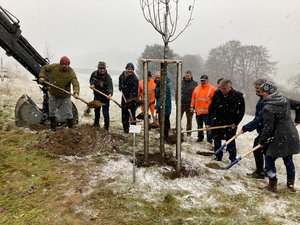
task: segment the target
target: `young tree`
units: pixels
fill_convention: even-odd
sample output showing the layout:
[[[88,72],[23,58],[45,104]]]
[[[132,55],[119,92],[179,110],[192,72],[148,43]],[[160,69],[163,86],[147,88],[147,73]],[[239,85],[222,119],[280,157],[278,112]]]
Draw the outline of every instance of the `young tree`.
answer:
[[[140,4],[145,20],[150,23],[153,27],[161,36],[164,43],[164,58],[162,59],[167,59],[169,48],[169,43],[177,39],[186,29],[191,23],[195,0],[185,0],[185,2],[178,0],[140,0]],[[160,99],[162,103],[160,113],[161,115],[165,115],[165,110],[166,86],[165,86],[167,74],[167,63],[165,62],[163,66],[161,80],[161,87]],[[180,2],[182,7],[189,11],[188,17],[186,21],[183,26],[179,29],[179,14]],[[164,116],[161,116],[160,119],[160,135],[161,139],[160,144],[160,150],[162,154],[164,151]]]
[[[138,60],[138,64],[137,71],[140,77],[143,71],[143,66],[141,60],[142,58],[151,59],[164,59],[164,45],[154,44],[152,45],[146,45],[145,49],[144,50]],[[154,64],[149,64],[148,70],[154,72],[160,70],[160,65]],[[166,57],[169,59],[173,59],[177,56],[172,49],[169,49],[168,54]],[[172,72],[176,72],[174,71],[171,72],[171,74],[176,74]]]

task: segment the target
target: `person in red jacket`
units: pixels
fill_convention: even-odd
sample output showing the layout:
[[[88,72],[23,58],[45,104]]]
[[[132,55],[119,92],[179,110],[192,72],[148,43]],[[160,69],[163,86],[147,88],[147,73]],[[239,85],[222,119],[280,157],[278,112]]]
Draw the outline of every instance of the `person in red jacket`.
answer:
[[[190,108],[191,112],[195,112],[196,113],[196,117],[197,127],[199,129],[203,128],[203,124],[207,125],[208,110],[214,94],[216,88],[213,86],[208,82],[208,76],[203,74],[200,78],[200,85],[199,85],[194,89],[191,100]],[[202,142],[204,138],[204,132],[202,131],[198,131],[198,137],[197,142]],[[211,131],[207,131],[207,141],[212,144],[212,138],[210,132]]]

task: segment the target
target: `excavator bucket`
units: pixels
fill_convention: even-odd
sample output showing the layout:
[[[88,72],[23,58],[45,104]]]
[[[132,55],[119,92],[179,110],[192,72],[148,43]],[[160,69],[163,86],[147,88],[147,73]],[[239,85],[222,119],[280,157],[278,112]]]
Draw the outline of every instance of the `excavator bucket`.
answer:
[[[48,119],[48,115],[41,110],[27,94],[25,94],[21,96],[21,97],[18,101],[15,108],[15,124],[20,127],[25,126],[39,124],[43,123]],[[65,112],[57,111],[56,115],[56,119],[58,124],[62,124],[67,122],[63,114]],[[72,101],[73,122],[75,124],[79,123],[78,122],[78,112],[76,107]]]
[[[15,107],[15,124],[20,127],[29,125],[38,124],[47,119],[47,115],[42,112],[28,95],[25,94],[21,96],[21,97],[18,101]]]

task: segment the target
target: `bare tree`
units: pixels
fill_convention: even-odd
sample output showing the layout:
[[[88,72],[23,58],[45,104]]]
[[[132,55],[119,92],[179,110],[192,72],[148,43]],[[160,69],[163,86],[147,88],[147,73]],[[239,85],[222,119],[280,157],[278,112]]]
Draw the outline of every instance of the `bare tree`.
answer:
[[[190,5],[186,0],[184,4],[183,1],[177,0],[140,0],[140,4],[145,20],[150,23],[153,27],[161,36],[164,43],[164,59],[167,59],[169,49],[168,45],[179,37],[187,28],[191,23],[195,0],[190,0]],[[161,102],[160,115],[160,150],[163,156],[164,148],[164,126],[165,120],[164,116],[165,114],[166,86],[167,68],[167,64],[165,61],[162,66],[161,77],[161,86],[160,98]],[[179,23],[179,14],[180,2],[189,12],[186,22],[178,31]]]
[[[54,56],[50,50],[50,49],[49,45],[47,41],[45,41],[45,51],[44,49],[46,58],[49,62],[52,61],[53,57]]]
[[[300,73],[294,75],[288,79],[288,85],[289,83],[292,87],[293,88],[299,90],[300,90]]]
[[[270,56],[267,49],[262,46],[246,45],[242,45],[240,41],[231,40],[233,41],[226,42],[225,44],[211,50],[205,65],[205,72],[215,79],[222,77],[228,77],[233,80],[237,88],[241,90],[246,90],[252,82],[258,78],[268,78],[275,70],[277,62],[273,62],[269,60]]]

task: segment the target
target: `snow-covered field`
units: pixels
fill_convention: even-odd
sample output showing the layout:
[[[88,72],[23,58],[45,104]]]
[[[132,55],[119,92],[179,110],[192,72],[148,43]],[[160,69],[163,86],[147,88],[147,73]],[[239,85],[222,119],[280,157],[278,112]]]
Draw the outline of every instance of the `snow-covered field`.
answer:
[[[133,184],[133,166],[129,157],[122,155],[114,155],[113,161],[108,157],[107,162],[98,166],[94,171],[90,171],[90,183],[87,185],[89,192],[95,187],[98,181],[104,180],[112,178],[113,182],[107,184],[113,189],[115,193],[132,196],[144,199],[151,202],[161,201],[163,196],[169,193],[173,193],[180,202],[181,207],[186,208],[210,208],[217,213],[228,205],[234,205],[234,202],[220,201],[223,195],[242,195],[247,197],[251,206],[251,201],[255,201],[257,205],[256,214],[267,216],[282,224],[299,224],[298,210],[300,203],[293,201],[293,196],[298,194],[288,194],[284,191],[280,191],[278,195],[259,189],[267,184],[267,179],[263,180],[254,180],[246,177],[246,173],[252,172],[255,167],[253,155],[251,154],[229,170],[218,170],[204,166],[208,163],[217,163],[213,160],[213,156],[203,156],[195,153],[200,150],[207,150],[208,145],[196,142],[196,133],[193,133],[190,139],[186,139],[182,144],[182,162],[185,167],[193,170],[197,170],[200,175],[193,177],[178,178],[173,180],[167,179],[162,175],[161,170],[172,170],[168,167],[162,167],[136,168],[136,182]],[[4,82],[0,82],[0,88],[6,88],[8,93],[1,95],[1,99],[13,99],[10,104],[14,105],[22,94],[27,93],[38,105],[42,103],[42,93],[39,89],[36,83],[31,81],[31,75],[24,75],[18,79],[10,80]],[[241,155],[252,148],[254,138],[256,135],[256,132],[241,134],[237,139],[238,155]],[[110,111],[112,128],[111,132],[122,133],[120,109],[112,101]],[[81,87],[81,97],[89,101],[93,100],[92,90],[88,87],[89,74],[78,74]],[[279,190],[285,190],[286,177],[284,164],[281,159],[277,159],[277,163],[279,183]],[[83,103],[77,100],[73,100],[78,109],[80,116],[80,123],[93,123],[93,116],[87,117],[83,115],[84,110],[86,107]],[[295,187],[300,190],[300,180],[299,155],[296,155],[294,159],[296,170],[296,183]],[[121,101],[121,95],[117,88],[117,76],[113,76],[115,91],[114,97],[116,101]],[[255,216],[248,212],[247,207],[238,209],[246,221],[248,217]],[[150,134],[150,141],[157,141],[158,135],[157,131],[151,129]],[[254,117],[246,115],[239,127],[251,120]],[[143,151],[143,141],[137,142],[136,151]],[[227,153],[225,153],[221,165],[227,165],[229,162]],[[175,120],[175,104],[172,113],[172,128],[174,128]],[[166,145],[166,150],[175,152],[175,146]],[[185,118],[182,122],[182,127],[185,128]],[[193,120],[193,126],[196,130],[196,124]],[[279,197],[282,192],[284,197]],[[131,135],[127,137],[132,140]],[[138,138],[142,139],[139,133]],[[151,152],[156,149],[150,149]],[[133,147],[129,150],[133,151]]]

